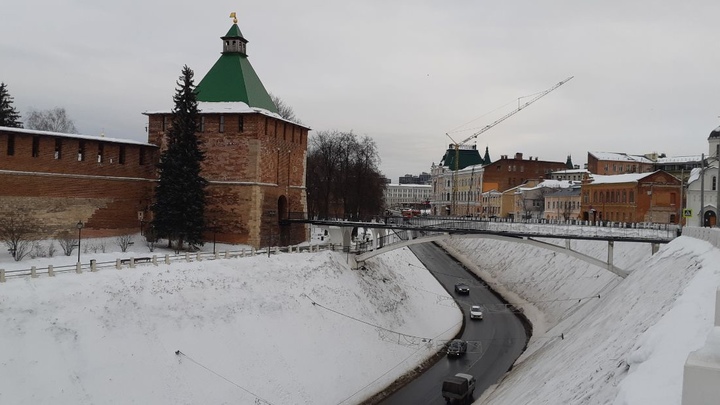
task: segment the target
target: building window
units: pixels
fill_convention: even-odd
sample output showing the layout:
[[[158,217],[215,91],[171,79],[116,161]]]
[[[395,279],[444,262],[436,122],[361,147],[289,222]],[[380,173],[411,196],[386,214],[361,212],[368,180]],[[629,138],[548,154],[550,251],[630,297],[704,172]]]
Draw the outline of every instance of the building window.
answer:
[[[15,143],[15,136],[14,134],[10,134],[8,135],[7,148],[7,154],[8,156],[12,156],[14,155]]]
[[[38,136],[33,136],[32,141],[32,157],[38,157],[39,155],[39,151],[40,137]]]
[[[203,115],[200,120],[200,132],[205,132],[205,118]]]
[[[55,140],[54,159],[58,160],[61,159],[62,145],[62,139],[60,138],[56,138]]]
[[[240,115],[238,117],[238,129],[241,134],[244,130],[244,122],[243,117],[244,116]]]
[[[710,189],[715,190],[716,190],[717,183],[717,179],[716,176],[713,176],[712,179],[712,188]]]
[[[142,147],[140,148],[139,149],[139,165],[144,165],[145,163],[145,151]]]
[[[634,199],[634,191],[631,190],[629,193],[629,201],[630,203],[634,203],[635,202]]]
[[[670,201],[671,205],[676,205],[676,193],[670,193]]]
[[[162,132],[164,133],[166,131],[167,127],[167,116],[163,116],[162,119]]]
[[[85,142],[83,141],[79,141],[78,151],[78,155],[77,160],[80,161],[84,161],[85,153]]]
[[[225,131],[225,122],[224,115],[220,115],[219,120],[219,132],[222,133]]]
[[[102,163],[103,161],[104,148],[104,144],[103,143],[99,143],[98,146],[97,163]]]
[[[125,164],[125,151],[126,153],[125,147],[124,145],[120,145],[119,148],[119,153],[118,160],[119,164]]]

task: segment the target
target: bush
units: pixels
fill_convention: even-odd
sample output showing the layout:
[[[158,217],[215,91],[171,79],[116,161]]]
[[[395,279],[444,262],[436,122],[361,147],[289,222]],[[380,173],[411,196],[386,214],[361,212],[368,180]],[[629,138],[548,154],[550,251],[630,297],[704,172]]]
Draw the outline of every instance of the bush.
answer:
[[[75,247],[77,247],[78,243],[78,239],[74,237],[74,233],[67,231],[62,231],[56,239],[60,245],[63,251],[66,256],[71,256],[73,252]]]

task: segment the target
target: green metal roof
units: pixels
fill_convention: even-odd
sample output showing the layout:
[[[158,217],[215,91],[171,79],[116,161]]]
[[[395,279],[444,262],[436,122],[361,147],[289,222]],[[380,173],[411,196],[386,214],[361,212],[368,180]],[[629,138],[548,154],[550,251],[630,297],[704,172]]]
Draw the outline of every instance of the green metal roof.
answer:
[[[451,171],[456,169],[455,165],[456,155],[457,154],[459,158],[458,163],[457,170],[460,170],[472,165],[483,164],[485,163],[479,153],[476,149],[460,149],[457,151],[453,148],[448,148],[442,160],[442,165],[448,167]]]
[[[237,24],[233,24],[227,33],[223,38],[230,38],[235,37],[244,38]]]
[[[210,70],[196,87],[197,99],[203,102],[244,102],[251,107],[263,108],[277,114],[277,108],[250,63],[246,55],[240,52],[224,52]],[[238,37],[244,40],[237,25],[233,24],[226,37]]]

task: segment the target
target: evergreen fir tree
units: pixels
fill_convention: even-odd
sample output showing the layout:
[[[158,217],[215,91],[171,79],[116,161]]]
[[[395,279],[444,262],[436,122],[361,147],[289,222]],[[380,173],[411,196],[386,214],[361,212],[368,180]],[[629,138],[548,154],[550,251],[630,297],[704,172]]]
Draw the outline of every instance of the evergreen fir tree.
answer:
[[[7,87],[5,83],[0,83],[0,126],[22,128],[22,124],[19,120],[20,116],[16,109],[12,106],[13,102],[13,98],[7,90]]]
[[[568,169],[574,169],[574,166],[571,159],[571,155],[569,155],[567,156],[566,167]]]
[[[178,87],[173,98],[175,105],[172,112],[171,125],[167,132],[167,148],[161,154],[158,166],[159,178],[155,191],[155,201],[153,205],[154,216],[153,225],[158,236],[168,238],[169,241],[176,240],[178,249],[182,248],[184,241],[192,246],[203,244],[202,235],[204,228],[205,191],[207,182],[201,175],[201,163],[204,159],[204,153],[201,149],[201,143],[196,134],[199,128],[199,113],[193,78],[194,72],[185,65],[177,83]]]
[[[483,160],[485,165],[492,163],[491,159],[490,158],[488,146],[486,146],[486,148]]]

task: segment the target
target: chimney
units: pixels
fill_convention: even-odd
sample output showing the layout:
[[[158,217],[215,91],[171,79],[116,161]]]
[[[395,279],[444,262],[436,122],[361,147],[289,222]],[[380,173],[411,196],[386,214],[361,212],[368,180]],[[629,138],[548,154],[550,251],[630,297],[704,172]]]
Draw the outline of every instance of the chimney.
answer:
[[[514,159],[518,160],[522,160],[523,154],[518,152],[516,152],[515,157]]]

